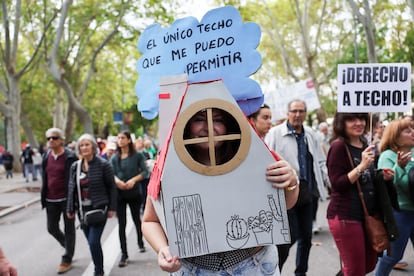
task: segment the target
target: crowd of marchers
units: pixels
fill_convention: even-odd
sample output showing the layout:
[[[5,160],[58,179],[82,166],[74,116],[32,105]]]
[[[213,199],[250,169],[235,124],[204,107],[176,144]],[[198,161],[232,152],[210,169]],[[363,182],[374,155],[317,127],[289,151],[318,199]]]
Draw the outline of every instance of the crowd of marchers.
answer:
[[[158,262],[161,269],[175,275],[245,275],[249,273],[256,275],[280,275],[293,245],[297,244],[295,275],[307,275],[312,245],[312,236],[322,230],[317,220],[318,202],[329,200],[326,216],[328,226],[341,260],[341,268],[337,275],[354,276],[365,275],[373,271],[376,276],[389,275],[393,269],[403,269],[409,265],[402,259],[408,242],[414,237],[414,122],[411,115],[389,121],[383,121],[367,113],[336,113],[331,123],[321,122],[316,130],[305,125],[308,110],[304,100],[296,99],[288,103],[287,119],[273,126],[271,109],[265,104],[247,118],[257,134],[280,159],[273,164],[266,164],[266,178],[276,188],[284,188],[291,238],[290,244],[273,245],[242,249],[187,258],[180,258],[171,254],[166,236],[151,201],[146,199],[150,174],[158,154],[156,144],[149,138],[135,138],[127,131],[122,131],[110,139],[97,139],[89,134],[82,134],[78,140],[66,143],[63,131],[57,128],[50,128],[45,132],[46,146],[40,153],[27,144],[22,151],[21,157],[26,181],[42,180],[41,203],[46,212],[47,230],[65,250],[57,270],[59,275],[72,269],[72,261],[75,251],[75,221],[78,216],[94,265],[94,275],[104,275],[104,258],[101,245],[101,237],[108,218],[117,217],[119,226],[120,256],[118,267],[125,267],[129,260],[126,236],[126,207],[130,208],[137,235],[137,251],[145,252],[144,238],[158,254]],[[366,213],[381,217],[386,225],[390,242],[389,248],[378,253],[368,240],[364,222]],[[208,135],[207,117],[203,109],[189,119],[188,132],[189,138]],[[226,134],[232,126],[227,124],[227,113],[219,109],[213,109],[214,123],[212,130],[219,135]],[[192,148],[193,157],[208,166],[208,149],[202,144]],[[222,141],[214,145],[224,156],[217,156],[217,162],[226,162],[225,156],[227,148]],[[387,186],[388,205],[379,199],[378,185]],[[10,271],[10,275],[17,275],[16,270],[4,256],[2,269]],[[6,160],[4,153],[2,159],[8,177],[13,177]],[[63,230],[59,227],[63,219]]]

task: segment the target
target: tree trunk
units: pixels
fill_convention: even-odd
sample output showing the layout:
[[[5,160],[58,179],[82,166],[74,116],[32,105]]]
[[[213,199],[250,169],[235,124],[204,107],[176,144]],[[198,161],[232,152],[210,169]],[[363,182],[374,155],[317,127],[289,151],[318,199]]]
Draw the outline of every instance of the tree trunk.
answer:
[[[69,12],[70,7],[72,3],[72,0],[66,0],[62,6],[61,12],[61,16],[58,28],[57,28],[52,50],[50,55],[49,66],[50,71],[52,75],[58,84],[65,92],[68,100],[68,104],[74,111],[77,115],[85,133],[93,134],[93,126],[91,117],[87,111],[76,98],[74,94],[73,90],[70,84],[64,75],[64,69],[57,64],[62,63],[58,59],[58,52],[61,40],[64,32],[65,24],[66,19]]]
[[[376,44],[375,33],[375,27],[374,23],[372,19],[370,6],[368,0],[363,0],[363,8],[365,12],[364,15],[360,12],[357,3],[353,0],[348,0],[351,8],[354,15],[362,25],[364,29],[367,46],[367,54],[369,63],[377,63],[377,57],[375,48]]]
[[[72,141],[72,137],[75,124],[75,115],[70,105],[69,104],[67,110],[66,115],[65,134],[67,142],[70,142],[71,139]]]
[[[300,8],[300,4],[298,0],[294,0],[294,8],[296,16],[297,21],[299,26],[299,30],[301,39],[301,45],[303,50],[302,63],[307,72],[308,76],[310,76],[313,82],[315,90],[320,103],[320,87],[314,67],[314,61],[317,56],[317,51],[319,40],[319,36],[317,35],[314,43],[314,47],[311,47],[310,33],[309,26],[309,15],[311,2],[305,1],[304,4],[303,13]],[[325,121],[327,116],[325,110],[322,105],[317,112],[317,118],[319,122]],[[318,34],[321,32],[320,29],[322,25],[323,19],[322,16],[318,25]],[[326,7],[326,0],[323,3],[323,15]]]
[[[64,104],[65,106],[64,96],[62,92],[62,89],[58,88],[57,94],[54,100],[53,115],[53,126],[61,129],[64,130],[66,123],[65,117],[64,114],[65,109]]]
[[[21,144],[20,125],[21,101],[19,85],[17,77],[9,75],[9,88],[8,103],[9,111],[6,116],[7,120],[7,147],[11,152],[14,158],[14,160],[19,161],[20,159]],[[14,167],[16,171],[21,172],[21,162],[14,162]]]
[[[23,112],[21,112],[21,125],[26,135],[27,141],[31,144],[32,148],[38,148],[39,146],[38,142],[33,132],[33,128],[32,127],[29,123],[29,121]]]

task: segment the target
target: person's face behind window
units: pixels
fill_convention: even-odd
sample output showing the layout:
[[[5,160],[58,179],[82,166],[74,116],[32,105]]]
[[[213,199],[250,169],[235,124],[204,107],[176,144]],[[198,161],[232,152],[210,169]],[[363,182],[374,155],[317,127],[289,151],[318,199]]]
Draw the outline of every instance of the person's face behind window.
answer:
[[[209,133],[208,132],[207,111],[198,111],[190,120],[190,125],[189,130],[190,138],[194,138],[207,137]],[[218,109],[213,109],[212,114],[213,126],[214,136],[217,136],[226,134],[227,128],[225,125],[224,114]],[[200,143],[195,145],[200,149],[208,150],[208,143]],[[215,142],[215,147],[220,147],[222,144],[222,142]]]

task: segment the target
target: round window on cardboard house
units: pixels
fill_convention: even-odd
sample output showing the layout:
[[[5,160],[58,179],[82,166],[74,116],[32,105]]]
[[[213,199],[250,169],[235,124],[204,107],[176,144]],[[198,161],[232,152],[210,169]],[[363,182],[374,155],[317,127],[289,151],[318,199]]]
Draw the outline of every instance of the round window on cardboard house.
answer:
[[[201,174],[208,175],[217,175],[224,174],[231,171],[241,164],[247,156],[250,145],[250,126],[241,110],[232,104],[226,101],[215,99],[206,99],[195,103],[186,108],[180,115],[176,123],[173,134],[174,142],[174,146],[178,156],[185,165],[192,170]]]

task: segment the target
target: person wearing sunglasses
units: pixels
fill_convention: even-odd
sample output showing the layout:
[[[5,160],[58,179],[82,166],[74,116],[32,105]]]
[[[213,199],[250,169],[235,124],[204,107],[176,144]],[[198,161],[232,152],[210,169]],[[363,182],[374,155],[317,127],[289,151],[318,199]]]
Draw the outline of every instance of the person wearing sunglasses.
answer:
[[[57,270],[58,275],[64,273],[72,268],[72,260],[74,253],[76,236],[75,233],[75,219],[66,217],[67,192],[69,177],[70,167],[77,159],[75,152],[69,149],[64,147],[64,135],[62,130],[58,128],[50,128],[45,132],[48,146],[48,151],[44,154],[42,162],[42,179],[41,202],[42,208],[46,208],[47,220],[47,230],[59,243],[65,250],[60,264]],[[64,226],[64,232],[60,228],[60,220],[63,216]]]

